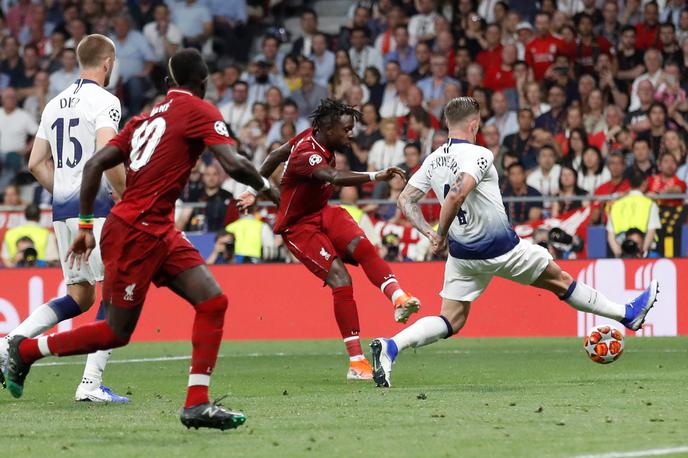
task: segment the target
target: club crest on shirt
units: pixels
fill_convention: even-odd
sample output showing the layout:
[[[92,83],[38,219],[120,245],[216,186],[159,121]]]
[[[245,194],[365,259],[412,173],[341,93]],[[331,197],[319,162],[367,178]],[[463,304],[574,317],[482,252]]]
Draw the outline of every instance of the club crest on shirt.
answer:
[[[327,260],[329,260],[331,256],[331,254],[323,247],[322,249],[321,247],[320,255],[324,257]]]
[[[222,121],[217,121],[215,122],[214,127],[215,131],[220,135],[227,137],[229,137],[229,133],[226,124]]]
[[[309,158],[309,164],[312,166],[314,166],[322,162],[323,158],[320,155],[316,154],[312,154]]]

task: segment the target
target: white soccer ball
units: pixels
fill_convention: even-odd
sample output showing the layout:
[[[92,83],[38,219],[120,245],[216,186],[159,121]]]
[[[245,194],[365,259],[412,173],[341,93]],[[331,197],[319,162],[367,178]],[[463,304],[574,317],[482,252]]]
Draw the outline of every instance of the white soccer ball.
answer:
[[[604,325],[591,328],[584,340],[584,348],[588,356],[594,361],[601,364],[608,364],[615,361],[622,355],[624,348],[624,335],[617,329],[608,325]]]

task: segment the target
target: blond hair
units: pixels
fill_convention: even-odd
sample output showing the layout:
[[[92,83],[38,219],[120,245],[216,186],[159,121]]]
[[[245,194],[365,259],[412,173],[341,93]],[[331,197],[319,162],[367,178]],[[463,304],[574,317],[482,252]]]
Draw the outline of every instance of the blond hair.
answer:
[[[108,57],[115,58],[115,46],[111,39],[101,34],[91,34],[83,38],[79,44],[76,51],[77,57],[79,64],[82,69],[89,68],[94,68],[100,65],[103,60]]]

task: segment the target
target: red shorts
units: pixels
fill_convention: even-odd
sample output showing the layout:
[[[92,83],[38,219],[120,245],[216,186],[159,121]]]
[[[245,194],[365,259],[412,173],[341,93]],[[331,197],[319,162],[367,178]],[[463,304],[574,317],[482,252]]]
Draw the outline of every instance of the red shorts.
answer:
[[[109,215],[103,227],[100,245],[104,266],[103,297],[107,302],[120,307],[128,308],[140,305],[144,302],[146,294],[151,282],[158,286],[164,285],[181,273],[205,263],[199,253],[180,231],[173,228],[161,238],[137,229],[115,215]]]
[[[358,237],[365,237],[364,233],[348,212],[341,207],[328,205],[321,212],[302,218],[295,224],[284,230],[281,234],[289,251],[312,272],[324,281],[327,277],[332,263],[336,257],[346,261],[348,257],[346,251],[351,241]]]

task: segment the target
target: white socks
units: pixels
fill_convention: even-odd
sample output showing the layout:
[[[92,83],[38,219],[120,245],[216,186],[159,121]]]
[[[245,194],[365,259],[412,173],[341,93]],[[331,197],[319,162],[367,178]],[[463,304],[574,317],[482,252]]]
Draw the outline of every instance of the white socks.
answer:
[[[428,316],[420,319],[410,326],[404,329],[392,338],[396,344],[399,352],[409,347],[419,347],[431,344],[442,338],[445,338],[453,334],[447,321],[439,316]]]
[[[87,379],[94,382],[99,387],[102,383],[102,374],[113,350],[100,350],[88,355],[83,375],[83,379]]]
[[[573,290],[569,290],[568,296],[564,296],[563,300],[574,308],[581,311],[586,312],[620,321],[625,317],[626,308],[624,304],[619,304],[611,301],[598,291],[581,282],[574,282]]]
[[[40,334],[58,324],[60,320],[52,307],[47,304],[44,304],[39,307],[25,320],[16,328],[8,334],[8,337],[12,337],[16,335],[32,338]]]

